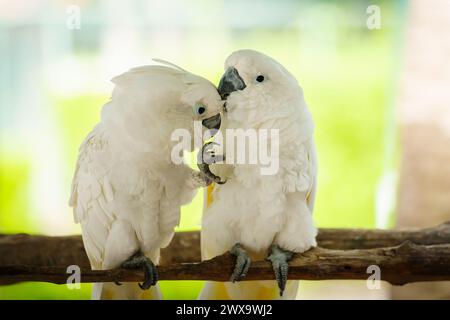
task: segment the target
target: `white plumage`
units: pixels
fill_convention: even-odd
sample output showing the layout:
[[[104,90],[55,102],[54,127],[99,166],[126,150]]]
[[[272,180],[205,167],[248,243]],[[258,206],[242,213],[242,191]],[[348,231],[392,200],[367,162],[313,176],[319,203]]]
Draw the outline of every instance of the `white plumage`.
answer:
[[[131,70],[113,79],[115,86],[111,100],[103,107],[101,121],[86,138],[79,149],[79,156],[73,181],[70,203],[74,210],[74,221],[81,224],[84,245],[93,269],[109,269],[117,267],[135,253],[141,251],[157,265],[160,249],[168,245],[180,218],[180,206],[191,201],[201,180],[197,172],[184,165],[175,165],[171,160],[171,150],[175,143],[171,141],[171,133],[176,129],[184,128],[193,133],[193,120],[201,120],[221,112],[223,104],[216,88],[207,80],[178,68],[163,66],[143,66]],[[159,288],[155,287],[143,292],[136,283],[119,285],[111,284],[94,285],[93,298],[133,299],[138,298],[160,298]],[[201,116],[194,113],[193,107],[200,104],[207,109]]]
[[[202,255],[205,260],[224,253],[237,243],[241,244],[253,259],[263,259],[267,257],[270,246],[275,244],[284,249],[296,252],[303,252],[316,245],[315,237],[317,232],[313,224],[312,213],[315,199],[317,162],[313,134],[313,120],[304,100],[303,93],[296,80],[284,67],[274,60],[260,53],[249,50],[242,50],[234,53],[226,60],[225,69],[233,68],[237,70],[246,87],[231,93],[227,99],[222,129],[236,128],[249,129],[279,129],[279,171],[273,175],[261,175],[260,164],[217,164],[211,167],[211,171],[228,181],[223,185],[210,186],[202,224]],[[245,281],[235,283],[224,283],[208,282],[200,295],[199,299],[280,299],[276,281]],[[283,298],[292,299],[296,297],[298,281],[289,281]],[[261,75],[265,78],[261,83],[255,79]]]

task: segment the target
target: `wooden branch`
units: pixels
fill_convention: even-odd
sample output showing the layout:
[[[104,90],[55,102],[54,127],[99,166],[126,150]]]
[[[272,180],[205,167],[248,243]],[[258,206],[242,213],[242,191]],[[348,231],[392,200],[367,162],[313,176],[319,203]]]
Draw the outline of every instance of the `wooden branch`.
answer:
[[[65,266],[75,264],[81,267],[90,267],[80,236],[51,237],[45,236],[32,236],[23,234],[15,235],[0,235],[0,266],[13,265]],[[317,239],[320,247],[331,249],[367,249],[381,247],[397,246],[406,241],[410,241],[416,244],[427,245],[450,243],[450,221],[436,227],[416,230],[381,230],[359,229],[320,229]],[[200,247],[200,235],[198,231],[176,233],[170,245],[162,251],[161,265],[167,265],[186,262],[197,262],[201,260]]]
[[[319,247],[297,257],[291,262],[290,279],[367,279],[366,267],[373,264],[380,266],[382,270],[382,279],[397,284],[420,281],[450,280],[450,221],[437,227],[419,230],[375,230],[353,229],[320,229],[318,237]],[[68,265],[78,265],[82,270],[82,282],[131,281],[138,281],[142,279],[141,271],[125,270],[91,271],[89,263],[80,236],[53,237],[22,235],[0,235],[0,284],[5,284],[23,281],[44,281],[64,284],[67,278],[66,269]],[[200,232],[183,232],[176,234],[169,247],[163,250],[161,264],[159,268],[160,277],[164,280],[205,280],[226,281],[233,266],[233,258],[226,254],[209,261],[200,262]],[[255,261],[247,277],[248,280],[274,278],[268,261]]]
[[[410,241],[416,244],[426,245],[441,244],[446,244],[450,243],[450,221],[431,228],[394,230],[362,229],[320,229],[317,239],[320,247],[332,249],[365,249],[387,247],[400,245],[406,241]]]
[[[289,279],[310,280],[349,279],[368,279],[367,268],[371,265],[376,265],[380,267],[381,273],[381,280],[397,285],[420,281],[431,281],[450,280],[450,245],[417,245],[408,241],[399,246],[385,248],[369,249],[341,250],[316,248],[302,254],[298,254],[290,261]],[[228,281],[230,275],[233,268],[235,259],[228,253],[205,262],[177,264],[159,267],[159,280],[199,280]],[[68,276],[65,267],[35,266],[25,266],[0,266],[0,284],[24,281],[42,281],[60,284],[66,283]],[[143,271],[119,269],[103,271],[94,271],[84,267],[81,271],[81,282],[111,282],[115,281],[128,282],[141,282],[144,277]],[[245,280],[266,280],[275,279],[270,263],[266,261],[254,261]]]
[[[66,236],[54,237],[46,236],[21,234],[13,235],[4,235],[0,234],[0,266],[11,265],[27,265],[50,266],[65,266],[75,264],[81,267],[91,267],[84,248],[81,236]],[[176,233],[172,241],[169,246],[161,251],[161,263],[166,265],[175,263],[190,262],[197,262],[201,260],[200,245],[200,233],[197,231],[193,232],[184,232]]]

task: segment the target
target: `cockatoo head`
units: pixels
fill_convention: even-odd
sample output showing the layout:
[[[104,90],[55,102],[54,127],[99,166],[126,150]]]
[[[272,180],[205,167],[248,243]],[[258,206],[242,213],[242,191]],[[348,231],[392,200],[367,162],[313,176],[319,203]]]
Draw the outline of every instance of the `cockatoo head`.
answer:
[[[102,121],[116,133],[118,139],[122,140],[128,146],[141,150],[148,150],[158,148],[165,149],[169,148],[172,134],[177,130],[188,130],[191,136],[192,141],[194,141],[194,122],[199,121],[208,129],[219,129],[221,121],[220,114],[224,104],[215,86],[207,80],[169,63],[164,61],[157,61],[162,62],[167,66],[154,65],[137,67],[113,79],[115,86],[111,100],[102,111]],[[192,151],[195,147],[191,141],[191,147],[185,149]]]
[[[201,121],[203,126],[209,129],[218,130],[221,123],[220,113],[223,109],[224,102],[221,98],[216,88],[213,84],[201,77],[191,74],[185,78],[185,83],[186,87],[181,94],[179,109],[186,108],[189,120],[192,125],[192,120]]]
[[[259,52],[252,50],[240,50],[233,53],[226,59],[225,66],[225,72],[219,83],[218,90],[222,98],[227,100],[226,105],[227,116],[235,120],[250,120],[255,121],[265,118],[270,115],[271,119],[283,114],[288,111],[291,100],[297,100],[303,97],[303,93],[296,80],[282,65],[273,59]]]

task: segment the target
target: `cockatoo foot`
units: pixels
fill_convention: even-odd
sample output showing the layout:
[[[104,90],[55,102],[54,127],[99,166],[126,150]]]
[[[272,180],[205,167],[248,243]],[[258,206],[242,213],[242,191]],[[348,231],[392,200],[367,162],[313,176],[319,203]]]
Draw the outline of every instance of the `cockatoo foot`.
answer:
[[[232,248],[230,251],[231,254],[236,257],[236,262],[234,270],[230,278],[230,281],[233,282],[242,280],[246,275],[249,269],[251,262],[250,256],[248,254],[241,246],[238,242]]]
[[[142,268],[144,269],[145,277],[144,281],[141,285],[139,282],[139,287],[144,290],[148,289],[152,286],[156,285],[158,278],[157,269],[151,260],[142,253],[138,252],[131,257],[129,259],[122,263],[122,267],[129,269]]]
[[[216,152],[213,147],[219,145],[214,142],[207,142],[202,148],[198,154],[197,161],[198,159],[198,168],[209,180],[218,184],[223,184],[227,181],[222,181],[220,177],[213,174],[210,170],[209,165],[220,162],[223,162],[225,159],[225,155],[216,155]]]
[[[280,296],[282,296],[285,289],[286,284],[288,275],[288,262],[292,257],[294,253],[290,251],[282,249],[277,245],[273,244],[270,249],[270,254],[267,258],[271,263],[274,271],[276,280],[278,284],[280,291]]]

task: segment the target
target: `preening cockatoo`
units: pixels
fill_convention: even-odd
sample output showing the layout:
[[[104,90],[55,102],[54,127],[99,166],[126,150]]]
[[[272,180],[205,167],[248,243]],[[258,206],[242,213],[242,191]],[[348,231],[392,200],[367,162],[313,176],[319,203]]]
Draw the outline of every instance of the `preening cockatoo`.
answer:
[[[298,281],[287,281],[288,263],[294,253],[301,253],[316,245],[316,231],[312,217],[316,188],[316,173],[317,167],[315,147],[313,139],[313,121],[304,99],[303,92],[296,80],[281,64],[266,55],[250,50],[243,50],[232,53],[225,62],[226,71],[219,84],[219,92],[226,101],[221,130],[224,140],[221,144],[225,154],[225,164],[214,164],[209,168],[212,172],[228,182],[221,185],[216,183],[209,186],[207,191],[205,208],[202,220],[202,259],[210,259],[229,250],[236,258],[236,265],[229,283],[207,282],[200,295],[199,299],[294,299],[297,293]],[[239,150],[228,150],[228,133],[231,129],[269,130],[279,129],[278,141],[274,141],[268,133],[268,139],[259,142],[279,146],[279,169],[269,173],[262,174],[262,163],[229,163],[229,151],[248,153],[252,146]],[[252,281],[234,282],[244,279],[252,259],[265,259],[271,260],[277,281]]]
[[[180,217],[180,206],[191,201],[197,188],[210,182],[203,173],[193,170],[186,165],[173,163],[172,151],[178,141],[172,141],[172,133],[178,129],[185,129],[193,136],[194,120],[202,121],[204,127],[217,129],[220,125],[220,112],[223,107],[223,102],[214,85],[208,81],[171,64],[163,62],[166,66],[151,65],[134,68],[112,80],[115,85],[111,100],[103,106],[100,122],[85,139],[80,148],[72,188],[70,204],[73,208],[75,222],[81,223],[84,246],[93,269],[101,270],[119,267],[134,268],[143,268],[145,272],[144,284],[130,283],[115,283],[94,284],[92,299],[129,299],[162,298],[157,284],[157,266],[161,249],[168,245],[171,240]],[[195,149],[192,143],[185,151]]]

